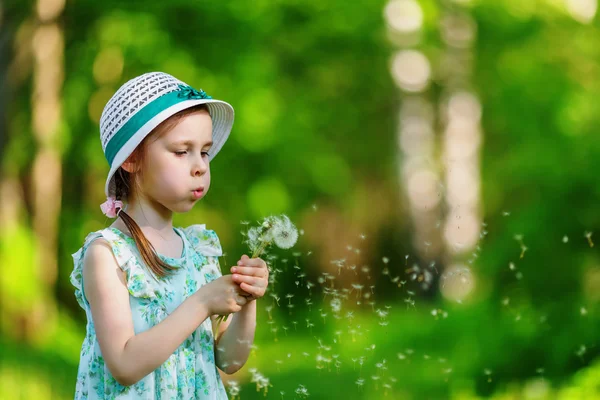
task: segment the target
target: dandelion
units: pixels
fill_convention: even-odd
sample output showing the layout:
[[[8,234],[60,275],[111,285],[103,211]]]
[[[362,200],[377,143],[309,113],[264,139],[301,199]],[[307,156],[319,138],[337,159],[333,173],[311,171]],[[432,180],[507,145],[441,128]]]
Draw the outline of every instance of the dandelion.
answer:
[[[563,243],[567,243],[569,239],[567,235],[563,236],[563,240],[562,238]]]
[[[251,258],[259,257],[268,247],[274,243],[278,247],[284,249],[289,249],[295,244],[298,238],[298,233],[296,227],[286,215],[283,214],[279,216],[266,216],[258,227],[250,227],[246,234],[247,239],[245,240],[253,254]],[[219,326],[223,321],[227,319],[229,315],[218,316],[216,331],[218,332]],[[282,260],[283,263],[288,260]]]

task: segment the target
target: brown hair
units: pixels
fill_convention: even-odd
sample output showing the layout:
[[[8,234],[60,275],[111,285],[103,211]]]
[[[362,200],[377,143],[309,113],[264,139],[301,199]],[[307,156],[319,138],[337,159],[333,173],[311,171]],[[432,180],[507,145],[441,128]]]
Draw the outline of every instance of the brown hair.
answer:
[[[144,164],[146,151],[150,138],[154,141],[162,135],[172,129],[185,117],[191,114],[204,110],[209,111],[206,104],[200,104],[180,111],[168,118],[151,131],[142,141],[131,155],[137,167],[135,173],[129,173],[120,166],[115,173],[115,187],[116,191],[115,196],[116,200],[129,200],[135,192],[134,188],[139,189],[139,185],[142,168],[138,167]],[[134,240],[143,260],[151,271],[157,276],[164,277],[177,269],[159,258],[154,247],[145,236],[139,226],[132,217],[127,214],[123,209],[118,214],[129,230]]]

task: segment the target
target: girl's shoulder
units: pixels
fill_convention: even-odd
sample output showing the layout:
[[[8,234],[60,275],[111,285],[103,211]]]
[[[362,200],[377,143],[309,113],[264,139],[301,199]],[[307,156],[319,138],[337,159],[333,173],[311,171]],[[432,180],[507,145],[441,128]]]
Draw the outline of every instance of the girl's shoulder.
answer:
[[[205,256],[216,256],[218,257],[223,255],[223,253],[219,238],[215,231],[206,228],[205,224],[195,224],[184,228],[180,228],[183,232],[195,251]]]
[[[138,285],[134,286],[133,283],[142,280],[145,274],[143,269],[131,249],[131,245],[127,243],[127,238],[119,234],[115,228],[108,227],[103,229],[89,233],[85,238],[82,245],[77,252],[72,254],[73,262],[73,269],[69,277],[70,283],[75,287],[75,295],[80,306],[85,309],[87,306],[87,299],[85,298],[83,280],[83,270],[85,254],[89,247],[97,240],[102,240],[106,242],[110,248],[120,269],[126,272],[128,283],[128,288],[131,294],[138,297],[149,297],[152,293],[152,288],[148,285]]]

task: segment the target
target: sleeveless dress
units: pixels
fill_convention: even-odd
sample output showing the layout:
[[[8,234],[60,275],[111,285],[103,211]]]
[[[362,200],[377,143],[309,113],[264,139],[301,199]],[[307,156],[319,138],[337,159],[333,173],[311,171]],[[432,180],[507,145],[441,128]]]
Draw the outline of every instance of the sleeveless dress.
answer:
[[[133,385],[123,386],[114,379],[104,362],[96,336],[91,310],[84,293],[82,271],[84,254],[89,245],[97,238],[105,238],[110,245],[120,268],[125,271],[135,334],[145,331],[162,321],[188,297],[203,285],[221,276],[218,258],[223,252],[216,232],[207,229],[202,224],[173,229],[183,240],[183,250],[180,259],[158,255],[167,263],[178,266],[178,270],[167,278],[156,279],[146,267],[133,239],[116,228],[110,227],[88,234],[82,247],[73,255],[74,267],[69,279],[75,288],[75,295],[79,304],[85,311],[87,317],[86,334],[82,346],[76,384],[75,399],[227,399],[227,395],[215,363],[214,341],[211,320],[207,318],[176,350],[161,366]]]

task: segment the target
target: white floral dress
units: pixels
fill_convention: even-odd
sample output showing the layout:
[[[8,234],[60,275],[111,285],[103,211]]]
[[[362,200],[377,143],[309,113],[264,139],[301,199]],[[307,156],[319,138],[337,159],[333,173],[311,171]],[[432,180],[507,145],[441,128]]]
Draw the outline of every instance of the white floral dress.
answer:
[[[104,362],[97,339],[89,304],[84,296],[82,273],[84,253],[93,240],[104,237],[110,245],[120,268],[126,272],[134,329],[136,334],[147,330],[164,319],[200,287],[221,275],[218,259],[222,252],[218,237],[213,230],[206,230],[205,224],[173,229],[183,240],[184,245],[181,259],[158,255],[166,262],[180,267],[175,274],[157,281],[144,265],[133,239],[117,229],[111,227],[88,234],[82,248],[73,254],[74,268],[69,280],[75,287],[75,295],[80,306],[85,310],[87,318],[86,335],[82,345],[74,399],[227,399],[226,392],[215,363],[214,342],[210,317],[206,319],[178,348],[161,366],[131,386],[123,386],[114,379]]]

